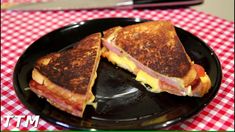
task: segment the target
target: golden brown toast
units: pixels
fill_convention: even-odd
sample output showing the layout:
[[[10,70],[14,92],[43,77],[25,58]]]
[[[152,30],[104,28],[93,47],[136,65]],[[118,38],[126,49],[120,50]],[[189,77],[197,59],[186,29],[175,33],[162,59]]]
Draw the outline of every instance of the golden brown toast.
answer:
[[[153,77],[157,78],[161,78],[166,81],[164,83],[160,81],[161,82],[155,85],[161,85],[163,89],[157,92],[166,91],[173,94],[182,95],[187,95],[194,96],[189,93],[186,93],[191,91],[190,90],[186,90],[183,92],[182,88],[188,87],[191,83],[195,82],[195,79],[198,79],[198,76],[193,63],[187,54],[183,46],[176,33],[175,28],[169,21],[153,21],[122,27],[116,27],[109,29],[104,32],[103,43],[104,47],[102,50],[102,56],[106,58],[113,63],[118,65],[123,68],[128,70],[136,75],[138,74],[140,70],[145,71]],[[167,82],[169,81],[180,89],[168,88],[172,86],[166,87]],[[123,59],[124,61],[120,63],[120,59]],[[203,92],[200,96],[205,94],[207,92]],[[143,78],[139,80],[147,80]],[[194,95],[196,96],[199,95],[198,93]],[[206,88],[209,89],[210,85]],[[174,92],[177,90],[179,93]],[[127,62],[128,60],[128,64],[124,64]],[[151,81],[154,83],[157,81]],[[174,84],[177,83],[178,86]]]
[[[31,81],[30,86],[31,89],[40,96],[44,97],[53,105],[76,116],[81,117],[85,108],[86,104],[93,102],[94,98],[91,89],[94,83],[96,76],[96,71],[99,63],[100,55],[101,33],[96,33],[91,35],[76,43],[73,48],[65,51],[53,53],[47,55],[41,58],[37,61],[33,70],[32,75],[33,81]]]
[[[143,24],[138,24],[125,27],[120,31],[119,31],[115,42],[117,46],[121,48],[126,52],[146,66],[162,74],[169,76],[179,77],[183,77],[190,69],[190,61],[187,57],[183,47],[180,41],[175,32],[174,26],[171,25],[164,21],[153,21],[155,22],[150,22]]]

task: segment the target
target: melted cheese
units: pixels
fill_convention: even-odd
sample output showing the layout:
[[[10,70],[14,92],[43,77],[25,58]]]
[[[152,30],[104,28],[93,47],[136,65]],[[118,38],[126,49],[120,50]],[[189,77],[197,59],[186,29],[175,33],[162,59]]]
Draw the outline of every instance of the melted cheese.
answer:
[[[142,83],[147,84],[151,86],[151,89],[148,89],[152,92],[158,93],[161,92],[159,85],[159,79],[157,79],[151,76],[145,72],[141,70],[137,73],[136,80]]]
[[[187,89],[185,94],[183,95],[193,96],[192,90],[192,86],[189,86],[185,89]]]
[[[97,107],[97,102],[87,102],[86,106],[87,105],[91,105],[95,110]]]
[[[109,61],[110,61],[115,64],[116,64],[121,67],[133,73],[134,73],[134,71],[136,68],[136,66],[134,62],[130,61],[127,57],[123,56],[119,56],[116,54],[110,51],[109,52],[109,53],[107,57]]]
[[[89,98],[88,99],[86,102],[86,105],[90,105],[94,107],[96,110],[97,106],[97,102],[92,102],[95,100],[95,96],[93,95],[91,91],[87,91],[91,93],[87,93]],[[91,87],[94,85],[95,81],[96,77],[97,79],[97,73],[95,73],[93,78],[92,79],[90,83],[90,87],[89,90],[91,90]]]
[[[201,77],[200,78],[201,82],[203,83],[207,83],[208,82],[208,78],[209,78],[205,73],[205,76]]]
[[[93,106],[94,109],[98,108],[97,107],[97,102],[93,102],[95,98],[96,97],[92,94],[91,98],[86,101],[86,105],[90,105]]]
[[[135,71],[138,71],[136,76],[136,80],[140,82],[141,82],[141,84],[145,86],[145,84],[147,84],[151,86],[151,89],[148,89],[152,92],[158,93],[161,92],[159,85],[159,79],[157,79],[149,75],[145,72],[141,70],[137,69],[136,65],[135,64],[135,63],[130,60],[125,56],[119,56],[116,54],[110,51],[109,52],[109,53],[107,57],[109,61],[110,61],[115,64],[116,64],[121,67],[133,73],[135,73]]]

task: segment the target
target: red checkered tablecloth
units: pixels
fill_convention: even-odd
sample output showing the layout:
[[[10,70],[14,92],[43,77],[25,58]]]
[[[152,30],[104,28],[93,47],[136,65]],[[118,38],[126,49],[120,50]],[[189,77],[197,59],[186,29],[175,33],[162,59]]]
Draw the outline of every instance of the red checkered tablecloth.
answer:
[[[223,77],[222,83],[217,95],[210,104],[203,109],[198,115],[176,125],[171,127],[170,129],[185,130],[234,130],[234,22],[227,21],[211,15],[188,8],[187,9],[147,10],[149,9],[133,10],[111,10],[107,9],[99,10],[82,10],[60,11],[33,11],[29,12],[13,11],[1,11],[1,130],[61,130],[63,129],[54,126],[40,119],[38,127],[30,126],[27,128],[23,126],[17,128],[16,125],[17,124],[16,120],[11,120],[10,125],[5,128],[6,116],[13,115],[34,115],[24,107],[17,97],[14,91],[12,77],[14,67],[18,58],[28,46],[43,35],[55,29],[69,24],[91,19],[115,17],[135,17],[155,20],[164,19],[171,20],[175,25],[184,29],[194,34],[206,42],[215,52],[218,56],[222,65]]]

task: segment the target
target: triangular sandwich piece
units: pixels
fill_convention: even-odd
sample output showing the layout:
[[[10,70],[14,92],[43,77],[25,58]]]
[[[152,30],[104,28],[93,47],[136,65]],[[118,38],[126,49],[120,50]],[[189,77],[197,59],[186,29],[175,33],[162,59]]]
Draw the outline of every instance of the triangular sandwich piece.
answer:
[[[34,68],[32,72],[32,79],[29,84],[31,90],[39,96],[46,98],[49,103],[62,110],[79,117],[82,117],[86,105],[92,103],[95,97],[92,93],[92,87],[94,83],[97,76],[96,72],[100,59],[100,55],[101,33],[96,33],[91,35],[76,43],[74,47],[65,51],[53,53],[47,55],[39,59],[36,63]]]
[[[196,64],[190,59],[176,33],[174,25],[167,21],[153,21],[122,27],[116,27],[109,29],[104,32],[104,36],[102,40],[104,47],[102,50],[102,56],[106,58],[111,62],[131,72],[136,75],[136,80],[141,82],[144,85],[150,86],[149,90],[156,93],[167,92],[175,95],[184,96],[196,96],[200,97],[207,93],[211,86],[211,82],[209,77],[201,66]]]

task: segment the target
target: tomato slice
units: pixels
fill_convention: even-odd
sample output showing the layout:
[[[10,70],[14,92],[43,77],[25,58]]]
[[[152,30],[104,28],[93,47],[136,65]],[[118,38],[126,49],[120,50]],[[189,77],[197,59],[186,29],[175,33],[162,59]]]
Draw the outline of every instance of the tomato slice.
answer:
[[[205,71],[203,67],[197,64],[195,64],[193,65],[199,77],[201,77],[205,76]]]

